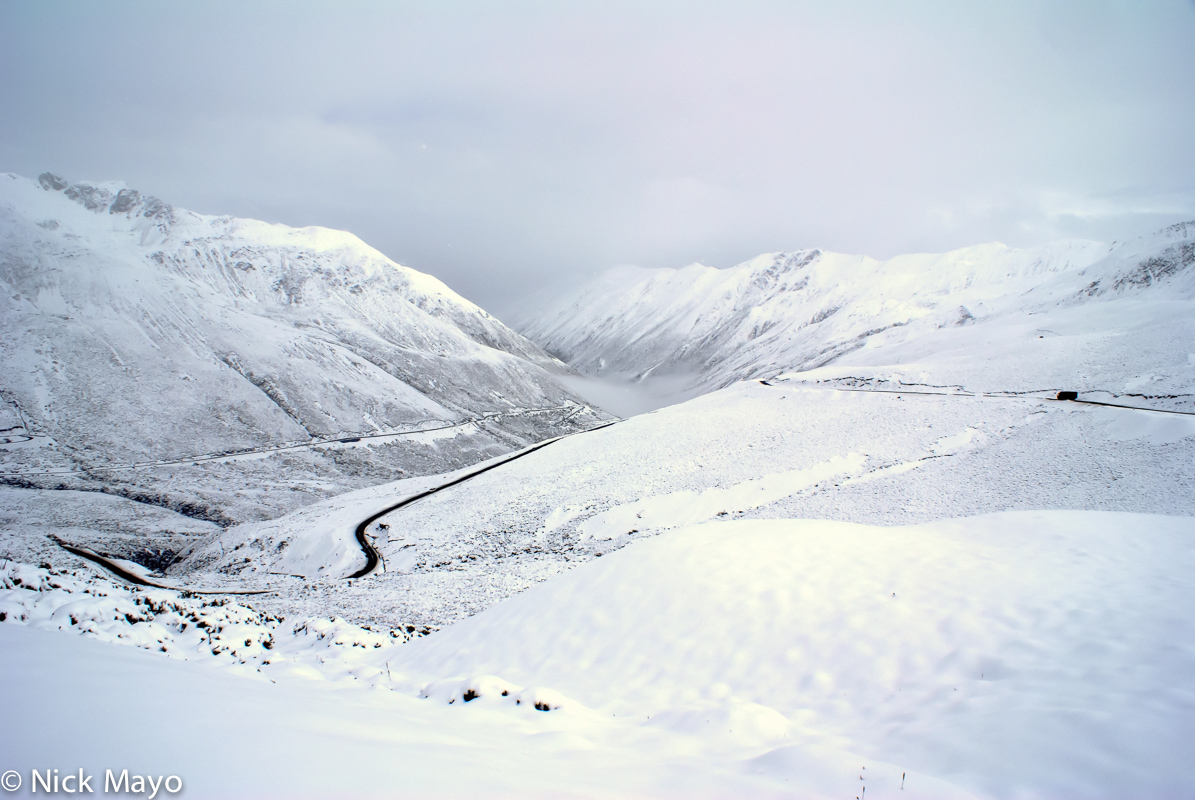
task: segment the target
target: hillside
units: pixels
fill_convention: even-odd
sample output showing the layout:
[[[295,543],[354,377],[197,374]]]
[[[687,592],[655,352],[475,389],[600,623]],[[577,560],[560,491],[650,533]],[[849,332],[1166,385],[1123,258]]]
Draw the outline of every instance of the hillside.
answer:
[[[952,329],[1029,316],[1064,307],[1132,297],[1155,287],[1179,299],[1191,299],[1195,258],[1195,224],[1186,223],[1135,241],[1108,246],[1086,241],[1061,241],[1022,251],[991,243],[940,254],[906,255],[885,261],[813,250],[768,254],[724,270],[695,264],[681,269],[618,268],[558,300],[525,315],[517,327],[545,348],[585,374],[637,380],[647,377],[682,376],[705,390],[746,378],[768,378],[779,374],[884,357],[872,351],[921,340],[930,352],[945,346]]]
[[[10,445],[2,451],[4,472],[27,482],[66,481],[73,489],[98,479],[108,487],[142,479],[109,470],[336,439],[373,436],[485,420],[427,441],[392,440],[362,458],[345,449],[338,465],[304,468],[308,453],[294,453],[290,467],[337,482],[340,490],[371,480],[442,471],[585,425],[594,415],[553,377],[570,370],[432,277],[396,264],[349,233],[319,228],[298,229],[246,219],[206,216],[179,209],[117,183],[74,183],[46,173],[36,182],[13,175],[0,175],[0,371]],[[146,496],[169,480],[188,482],[177,469],[129,490]],[[243,467],[269,470],[269,463]]]

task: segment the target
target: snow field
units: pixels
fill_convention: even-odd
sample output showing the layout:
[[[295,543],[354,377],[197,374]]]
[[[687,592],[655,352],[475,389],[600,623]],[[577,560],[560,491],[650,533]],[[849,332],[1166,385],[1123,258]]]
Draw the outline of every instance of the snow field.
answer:
[[[1195,616],[1185,583],[1195,564],[1195,519],[1095,512],[1016,512],[893,528],[788,520],[715,523],[686,528],[638,543],[551,580],[435,635],[403,647],[389,667],[420,675],[493,674],[514,683],[547,685],[584,704],[701,736],[706,711],[716,720],[755,708],[738,743],[765,747],[788,735],[799,741],[844,743],[847,749],[937,776],[982,795],[1061,797],[1159,796],[1191,786],[1182,775],[1195,728]]]
[[[810,752],[780,751],[753,763],[700,749],[691,738],[576,707],[545,713],[530,707],[479,701],[449,705],[398,692],[347,690],[335,683],[315,682],[296,676],[273,684],[149,653],[0,624],[0,671],[23,691],[4,697],[3,706],[9,717],[31,723],[0,729],[5,756],[15,763],[69,763],[96,776],[115,764],[134,773],[180,775],[187,797],[254,798],[472,797],[487,798],[785,797],[832,798],[859,794],[859,774],[868,775],[868,797],[967,798],[967,793],[910,771],[907,780],[920,791],[899,793],[897,769],[830,748],[816,751],[817,766],[808,764]],[[15,797],[29,796],[26,785]]]
[[[204,702],[186,712],[168,753],[131,727],[120,737],[188,778],[194,796],[252,796],[246,787],[288,797],[320,787],[319,796],[418,795],[559,796],[835,797],[867,786],[867,797],[1075,797],[1180,796],[1192,787],[1184,775],[1188,744],[1195,732],[1195,622],[1184,582],[1195,564],[1195,519],[1100,512],[1016,512],[890,528],[824,521],[762,520],[707,523],[673,530],[594,560],[430,636],[398,646],[328,646],[309,629],[274,648],[283,658],[227,660],[226,677],[210,678],[151,653],[116,676],[105,673],[120,647],[88,651],[89,675],[56,699],[85,708],[116,700],[140,707],[170,702],[142,689],[167,679]],[[85,718],[70,741],[27,730],[11,753],[92,755],[103,750],[103,716]],[[255,781],[221,754],[252,739],[291,754],[289,771],[259,770]],[[78,663],[71,637],[10,639],[23,625],[5,624],[0,632],[24,654],[53,650],[50,671]],[[52,596],[63,577],[11,564],[6,575]],[[217,738],[209,732],[236,708],[256,710]],[[58,600],[42,627],[60,626],[72,603]],[[6,663],[6,673],[44,694],[19,664]],[[107,690],[97,700],[87,687],[102,676]],[[222,663],[204,647],[191,661]],[[350,775],[328,768],[331,763],[354,765]]]

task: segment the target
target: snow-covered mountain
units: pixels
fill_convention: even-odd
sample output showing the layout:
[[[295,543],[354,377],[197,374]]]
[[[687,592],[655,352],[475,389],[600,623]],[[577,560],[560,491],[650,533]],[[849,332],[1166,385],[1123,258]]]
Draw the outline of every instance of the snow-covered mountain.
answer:
[[[1022,250],[991,243],[940,254],[903,255],[886,261],[814,250],[766,254],[729,269],[717,269],[697,264],[680,269],[616,268],[570,294],[527,315],[518,326],[523,333],[584,374],[630,377],[685,375],[707,390],[739,379],[771,376],[828,365],[883,338],[888,342],[905,341],[1006,314],[1031,313],[1046,306],[1116,298],[1164,281],[1188,297],[1195,285],[1195,223],[1185,223],[1135,241],[1110,246],[1088,241],[1062,241]]]
[[[90,466],[248,449],[318,438],[370,434],[496,414],[489,427],[510,446],[573,428],[548,414],[528,423],[527,410],[557,408],[575,414],[580,403],[552,377],[569,369],[436,279],[393,262],[349,233],[313,227],[298,229],[253,220],[200,215],[174,207],[118,183],[69,183],[47,172],[37,182],[9,174],[0,175],[0,355],[4,397],[30,432],[47,436],[76,462]]]
[[[1195,622],[1183,595],[1195,555],[1195,224],[1110,248],[1080,242],[1018,252],[996,246],[882,262],[816,253],[771,257],[733,269],[632,273],[572,310],[595,369],[704,371],[705,388],[743,373],[775,379],[741,381],[673,406],[512,454],[477,424],[419,434],[425,466],[384,481],[386,450],[365,441],[142,471],[149,489],[179,486],[233,518],[230,526],[150,505],[143,496],[0,485],[0,669],[13,687],[13,719],[33,718],[63,701],[77,712],[70,754],[94,772],[119,761],[111,719],[177,716],[179,691],[202,700],[175,742],[146,732],[135,749],[175,764],[195,797],[224,797],[261,784],[266,792],[391,793],[503,796],[1058,797],[1190,796]],[[373,320],[339,311],[359,296],[326,288],[327,268],[272,305],[216,292],[202,266],[236,277],[238,260],[277,275],[252,292],[288,294],[282,261],[200,258],[178,243],[138,269],[160,268],[221,314],[256,331],[268,356],[282,346],[267,337],[359,329]],[[57,727],[0,727],[0,746],[18,765],[60,763],[64,740]],[[283,775],[251,765],[251,780],[204,769],[265,745],[276,763],[300,764]],[[118,586],[81,547],[122,560],[105,562],[158,587]],[[92,220],[121,216],[109,204],[91,212],[51,190],[25,187]],[[105,233],[115,240],[163,236],[155,203],[142,201],[149,231]],[[447,473],[451,448],[494,460]],[[46,335],[37,354],[62,363],[63,340]],[[26,446],[0,432],[0,460]],[[272,514],[233,513],[251,502],[270,505]],[[210,598],[200,592],[265,591],[255,596]],[[268,709],[230,731],[245,707]],[[1058,389],[1077,390],[1083,403],[1057,400]],[[306,306],[317,290],[331,311]],[[77,283],[95,279],[73,264]]]

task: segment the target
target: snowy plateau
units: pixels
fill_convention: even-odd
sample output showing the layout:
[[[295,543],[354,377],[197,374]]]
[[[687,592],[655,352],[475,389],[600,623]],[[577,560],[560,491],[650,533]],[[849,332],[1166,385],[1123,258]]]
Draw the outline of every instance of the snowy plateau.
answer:
[[[32,770],[177,777],[184,788],[158,797],[521,797],[1072,798],[1195,797],[1195,338],[1195,221],[1125,243],[1057,242],[1022,251],[995,244],[882,261],[815,250],[768,254],[729,269],[613,270],[569,294],[530,305],[510,329],[433,278],[395,264],[348,233],[193,214],[114,183],[71,183],[47,172],[36,181],[0,174],[0,389],[0,674],[4,683],[0,771],[14,770],[29,797]]]

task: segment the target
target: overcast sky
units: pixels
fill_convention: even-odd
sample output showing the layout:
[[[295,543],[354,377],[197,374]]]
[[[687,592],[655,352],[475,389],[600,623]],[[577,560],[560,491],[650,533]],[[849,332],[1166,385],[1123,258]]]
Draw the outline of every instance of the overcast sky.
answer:
[[[71,179],[117,179],[191,210],[348,229],[401,263],[434,274],[480,305],[502,313],[532,290],[575,282],[613,265],[681,266],[696,261],[724,268],[766,251],[812,247],[884,257],[998,240],[1017,247],[1065,237],[1124,239],[1195,215],[1195,2],[1188,0],[981,2],[494,2],[260,3],[7,0],[0,4],[0,169],[30,176],[52,169]]]

